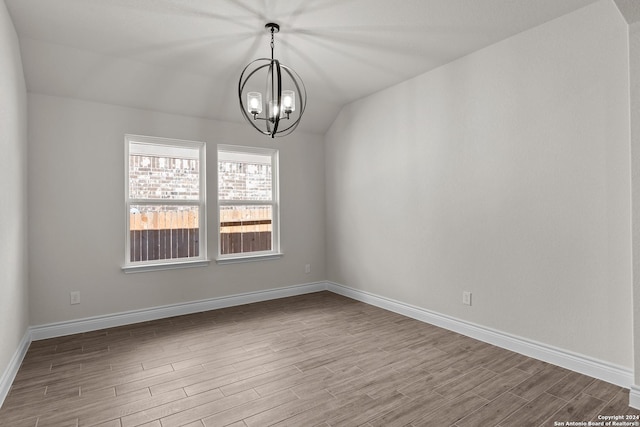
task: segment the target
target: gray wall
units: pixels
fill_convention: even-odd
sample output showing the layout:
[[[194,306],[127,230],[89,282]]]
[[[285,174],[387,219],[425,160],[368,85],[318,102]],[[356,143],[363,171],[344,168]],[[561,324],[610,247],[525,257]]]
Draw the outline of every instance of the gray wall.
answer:
[[[629,129],[629,86],[626,24],[611,1],[603,0],[345,107],[326,137],[327,277],[332,281],[630,369],[633,365]],[[472,307],[461,304],[463,290],[474,292]]]
[[[325,279],[324,258],[324,160],[322,136],[297,133],[288,138],[271,140],[243,125],[173,115],[30,93],[29,98],[29,237],[31,324],[35,325],[269,289],[318,281]],[[280,149],[281,246],[285,257],[276,260],[227,265],[212,264],[206,267],[128,274],[123,274],[125,225],[124,198],[124,137],[126,133],[205,141],[207,145],[207,179],[209,255],[215,257],[217,239],[216,212],[216,143],[272,147]],[[71,290],[81,291],[81,304],[70,306],[68,297]],[[311,264],[311,274],[305,274],[305,264]],[[100,162],[85,161],[99,157]]]
[[[17,35],[5,5],[4,0],[0,0],[0,95],[0,173],[0,261],[0,378],[8,366],[28,326],[28,297],[26,251],[27,232],[26,221],[27,212],[26,197],[27,180],[26,175],[27,125],[27,96]]]

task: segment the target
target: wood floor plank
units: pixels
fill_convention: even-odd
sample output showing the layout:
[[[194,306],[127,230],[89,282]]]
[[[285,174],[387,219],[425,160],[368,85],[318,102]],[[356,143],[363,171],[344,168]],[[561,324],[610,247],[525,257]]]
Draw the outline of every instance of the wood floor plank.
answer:
[[[417,420],[426,414],[435,410],[447,402],[445,398],[435,393],[426,393],[414,399],[389,411],[385,414],[369,422],[372,427],[402,427],[408,425],[412,422]]]
[[[201,366],[207,364],[216,364],[216,366],[226,366],[264,353],[260,352],[249,353],[243,347],[234,347],[234,348],[223,351],[207,349],[200,351],[187,353],[190,357],[185,358],[172,356],[168,356],[165,360],[171,363],[174,369],[178,370],[196,366]]]
[[[237,372],[233,366],[229,366],[214,371],[182,377],[152,386],[150,388],[152,394],[163,393],[172,389],[183,388],[188,395],[192,396],[210,390],[217,389],[222,386],[264,372],[262,367],[255,368],[244,372]]]
[[[121,427],[121,424],[120,419],[115,419],[113,420],[97,424],[93,424],[92,427]]]
[[[354,367],[358,368],[364,372],[372,372],[390,364],[388,360],[389,353],[378,349],[377,350],[373,350],[364,355],[358,352],[354,352],[352,355],[348,355],[344,358],[327,364],[326,368],[334,372],[339,372],[348,370]]]
[[[71,384],[80,386],[83,390],[87,391],[99,389],[107,387],[116,387],[116,393],[117,391],[117,386],[141,380],[147,379],[167,373],[173,372],[173,367],[169,364],[141,371],[120,373],[119,372],[104,374],[79,375],[76,379],[68,381]]]
[[[473,389],[493,379],[498,375],[494,372],[483,368],[477,368],[458,378],[434,389],[435,392],[448,399],[452,399],[463,394],[468,391]]]
[[[225,397],[217,388],[190,398],[179,399],[163,404],[159,404],[146,410],[122,416],[121,420],[123,427],[130,427],[161,420],[159,419],[165,418],[177,413],[181,412],[222,399]]]
[[[328,417],[345,407],[351,408],[351,410],[359,405],[359,402],[370,401],[371,397],[361,395],[351,396],[345,399],[339,399],[333,398],[320,402],[320,404],[291,417],[276,423],[272,426],[283,427],[316,426],[324,423]]]
[[[395,371],[389,367],[383,366],[383,367],[374,371],[365,373],[365,374],[359,376],[348,378],[343,378],[338,382],[336,384],[329,387],[327,389],[332,395],[338,397],[354,393],[363,394],[362,390],[377,384],[379,380],[379,378],[393,374]]]
[[[422,369],[414,368],[410,368],[405,370],[399,370],[395,369],[388,373],[379,377],[376,383],[369,385],[359,390],[360,392],[365,393],[375,399],[395,393],[400,388],[411,381],[421,379],[429,375],[429,373]]]
[[[570,372],[565,377],[548,389],[546,391],[547,393],[568,401],[570,400],[582,391],[588,388],[594,381],[594,379],[582,374],[574,372]]]
[[[39,424],[44,425],[55,425],[73,421],[77,424],[78,416],[88,415],[92,415],[108,409],[114,407],[145,400],[151,398],[151,396],[148,390],[140,390],[121,396],[117,396],[112,399],[82,404],[80,406],[72,405],[58,406],[55,410],[39,416]]]
[[[463,361],[469,357],[469,353],[463,350],[450,352],[447,352],[439,348],[436,348],[442,351],[444,353],[432,360],[430,360],[425,363],[431,371],[436,371],[444,369],[453,365],[457,362]]]
[[[599,380],[595,379],[584,391],[585,393],[590,395],[596,398],[604,401],[608,401],[614,398],[615,395],[619,393],[620,388],[612,384]]]
[[[561,408],[566,405],[567,402],[547,393],[543,393],[516,411],[500,423],[500,427],[507,427],[515,425],[526,427],[537,427],[541,425]]]
[[[320,367],[306,372],[302,372],[276,379],[265,384],[259,385],[253,388],[257,391],[260,396],[265,396],[303,384],[318,384],[325,380],[332,378],[334,374],[322,366]]]
[[[20,403],[22,404],[18,406],[14,406],[14,412],[17,412],[19,407],[29,410],[36,404],[40,413],[52,412],[60,408],[60,402],[65,400],[57,396],[49,396],[45,398],[37,401],[26,399]],[[114,388],[107,388],[86,393],[82,393],[78,399],[73,399],[78,406],[90,405],[91,404],[115,397],[115,392]],[[1,412],[0,413],[0,419],[2,419]]]
[[[157,420],[151,422],[137,425],[136,427],[162,427],[162,426],[159,420]],[[202,425],[198,426],[196,427],[202,427]]]
[[[506,392],[487,404],[460,420],[456,422],[456,426],[461,427],[493,426],[497,425],[516,411],[525,405],[527,401],[508,392]]]
[[[202,419],[203,424],[207,427],[223,427],[235,422],[241,421],[252,417],[263,412],[278,408],[289,402],[299,400],[297,396],[289,390],[256,399],[252,401],[220,412]],[[164,419],[163,421],[163,427],[165,427]],[[168,427],[172,424],[167,424]]]
[[[485,344],[475,350],[469,345],[460,346],[466,353],[469,356],[450,365],[450,366],[457,370],[468,371],[477,367],[484,367],[485,364],[493,360],[496,356],[497,352],[495,347],[492,347]]]
[[[48,398],[45,396],[46,386],[41,387],[19,391],[13,391],[7,396],[2,407],[6,409],[11,408],[16,408],[27,405],[31,404],[34,402],[43,402]]]
[[[539,426],[557,419],[579,421],[596,420],[599,414],[640,414],[628,406],[628,390],[387,311],[328,292],[310,294],[221,309],[32,342],[0,411],[0,427],[64,427],[68,426],[145,427],[230,425],[234,427],[363,425],[367,427],[421,425],[466,427],[476,425]]]
[[[209,417],[216,413],[215,418],[218,414],[240,406],[248,402],[256,400],[260,398],[258,394],[253,390],[248,390],[243,392],[216,400],[161,418],[161,423],[163,427],[177,427],[192,422],[197,421],[205,417]]]
[[[200,365],[180,370],[174,370],[168,371],[159,375],[155,375],[116,385],[115,388],[117,394],[122,394],[137,390],[151,387],[160,384],[194,375],[202,375],[204,368]]]
[[[488,362],[483,365],[484,368],[491,370],[497,373],[502,373],[511,369],[517,367],[525,362],[528,358],[523,355],[506,350],[502,350],[497,354],[493,360]]]
[[[160,405],[170,404],[176,401],[183,399],[186,395],[183,390],[175,390],[166,393],[150,397],[146,399],[123,403],[119,405],[109,405],[109,407],[95,410],[88,414],[80,414],[78,423],[78,427],[92,426],[92,425],[116,419],[140,412],[152,409]]]
[[[291,400],[283,404],[256,414],[248,417],[244,418],[244,423],[249,427],[263,427],[272,425],[312,409],[320,405],[323,401],[333,399],[333,397],[327,392],[323,390],[315,394],[304,399],[299,399]]]
[[[522,370],[531,374],[535,374],[549,369],[553,366],[543,361],[535,359],[522,356],[522,362],[517,365],[516,367]]]
[[[550,424],[560,421],[572,420],[577,421],[587,421],[593,418],[606,406],[606,402],[585,393],[581,393],[565,405],[548,420]]]
[[[25,415],[25,417],[12,420],[11,421],[0,418],[1,422],[0,421],[0,426],[9,427],[37,427],[38,420],[38,416],[31,416]]]
[[[429,393],[439,387],[444,386],[459,378],[463,377],[465,374],[450,367],[442,370],[430,373],[421,378],[414,379],[406,382],[407,384],[399,388],[398,391],[411,397],[420,396],[426,392]]]
[[[531,400],[542,393],[545,392],[557,383],[565,378],[569,371],[555,366],[547,366],[541,370],[536,370],[532,376],[515,387],[512,391],[515,395],[519,396],[527,400]]]
[[[491,381],[487,381],[472,389],[474,393],[489,400],[493,400],[494,399],[528,379],[531,375],[517,368],[512,368],[504,372],[493,377]]]
[[[303,399],[320,391],[324,390],[328,390],[333,387],[346,381],[345,378],[354,378],[362,376],[364,373],[357,367],[348,371],[340,372],[331,372],[328,376],[314,381],[304,382],[293,387],[291,389],[297,396]]]
[[[607,403],[605,407],[600,410],[598,414],[591,419],[594,421],[598,421],[597,415],[613,415],[613,414],[628,415],[632,416],[629,421],[634,422],[640,422],[640,410],[628,407],[629,399],[629,391],[627,390],[620,389],[616,395]]]
[[[192,351],[193,357],[180,362],[174,362],[174,367],[181,368],[197,365],[219,366],[223,366],[248,360],[267,355],[273,353],[277,353],[277,350],[273,350],[270,345],[273,340],[258,340],[238,341],[227,347],[220,347],[215,345],[215,339],[213,339],[211,346],[199,351]]]
[[[298,349],[293,349],[287,349],[280,352],[266,351],[261,351],[257,356],[250,358],[236,360],[233,364],[234,368],[239,371],[250,369],[260,366],[269,366],[280,367],[294,364],[299,361],[305,359],[305,354]],[[218,364],[205,364],[205,368],[209,370],[211,368],[221,366]]]
[[[390,411],[408,402],[410,399],[399,393],[393,393],[393,394],[376,399],[371,400],[366,402],[349,412],[342,411],[342,413],[333,416],[326,421],[330,426],[348,426],[361,425],[386,414]]]
[[[258,387],[272,382],[281,380],[282,378],[289,377],[295,378],[297,376],[302,376],[302,373],[294,366],[290,365],[275,370],[266,372],[246,378],[244,378],[229,384],[221,386],[220,389],[225,395],[229,396],[240,392]]]
[[[428,413],[421,418],[412,422],[410,426],[417,427],[424,427],[437,425],[444,426],[451,426],[479,408],[487,404],[489,401],[470,392],[466,393],[446,402],[435,410]]]

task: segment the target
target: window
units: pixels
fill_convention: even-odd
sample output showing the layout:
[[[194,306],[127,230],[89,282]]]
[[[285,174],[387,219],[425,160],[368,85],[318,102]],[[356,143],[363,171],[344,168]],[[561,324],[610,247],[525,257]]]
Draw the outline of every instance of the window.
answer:
[[[125,182],[126,214],[126,240],[125,271],[180,267],[196,265],[206,265],[206,234],[205,143],[132,135],[125,135],[126,178]]]
[[[219,242],[218,261],[246,260],[248,258],[280,256],[278,220],[279,216],[278,193],[278,150],[223,145],[218,145],[218,198]]]

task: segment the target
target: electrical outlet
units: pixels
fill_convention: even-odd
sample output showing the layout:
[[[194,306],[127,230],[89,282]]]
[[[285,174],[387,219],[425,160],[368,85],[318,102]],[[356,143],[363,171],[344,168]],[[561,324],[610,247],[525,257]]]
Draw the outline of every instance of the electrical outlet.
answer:
[[[310,264],[306,264],[305,267],[305,273],[307,274],[311,273],[311,266]]]
[[[73,291],[71,292],[70,293],[70,303],[71,305],[80,304],[80,292],[78,291]]]
[[[463,296],[462,301],[464,305],[466,305],[471,306],[471,299],[472,293],[468,291],[463,291]]]

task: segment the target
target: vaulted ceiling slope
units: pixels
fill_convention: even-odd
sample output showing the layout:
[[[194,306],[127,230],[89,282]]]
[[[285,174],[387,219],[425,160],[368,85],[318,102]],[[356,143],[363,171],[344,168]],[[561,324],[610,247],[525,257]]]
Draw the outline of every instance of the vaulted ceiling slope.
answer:
[[[263,25],[270,21],[281,24],[281,32],[276,36],[275,57],[296,70],[305,81],[309,98],[307,111],[299,129],[322,134],[328,129],[343,105],[420,74],[518,33],[590,4],[595,0],[217,0],[5,0],[19,36],[28,91],[227,121],[242,121],[237,99],[237,83],[240,72],[250,60],[269,56],[269,37]]]
[[[629,25],[635,24],[640,22],[640,1],[636,0],[613,0]]]

